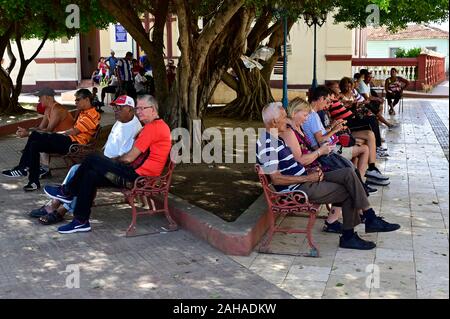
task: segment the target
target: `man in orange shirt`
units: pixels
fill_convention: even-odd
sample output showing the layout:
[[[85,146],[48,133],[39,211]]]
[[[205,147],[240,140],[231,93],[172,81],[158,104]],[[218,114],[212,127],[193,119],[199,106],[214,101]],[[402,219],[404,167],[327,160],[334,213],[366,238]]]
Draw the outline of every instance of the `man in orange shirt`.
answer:
[[[33,191],[40,188],[39,177],[39,153],[50,153],[67,154],[71,145],[75,143],[82,144],[86,144],[91,140],[99,126],[100,118],[99,114],[92,105],[92,95],[90,91],[86,89],[80,89],[75,94],[75,101],[79,113],[74,126],[68,129],[54,133],[33,131],[30,135],[20,160],[19,165],[9,170],[3,170],[2,175],[9,177],[23,177],[28,175],[29,180],[28,184],[23,187],[24,191]]]
[[[142,95],[137,99],[136,113],[140,121],[145,124],[135,141],[131,150],[123,155],[113,159],[108,158],[99,154],[94,154],[87,157],[70,181],[66,185],[56,186],[45,186],[44,191],[50,197],[70,204],[75,195],[77,199],[74,211],[74,217],[71,223],[58,228],[58,232],[63,233],[85,232],[91,230],[89,220],[92,204],[98,186],[128,187],[140,176],[159,176],[162,172],[168,158],[171,147],[171,138],[169,126],[158,116],[158,105],[156,99],[149,95]]]
[[[74,120],[71,113],[54,99],[55,92],[52,88],[44,87],[36,94],[39,98],[39,102],[44,106],[44,115],[39,126],[26,129],[27,128],[17,127],[16,135],[21,138],[28,137],[33,131],[44,132],[57,132],[66,130],[72,127],[74,123]],[[49,158],[47,153],[41,153],[41,157],[40,178],[50,176],[49,163]]]

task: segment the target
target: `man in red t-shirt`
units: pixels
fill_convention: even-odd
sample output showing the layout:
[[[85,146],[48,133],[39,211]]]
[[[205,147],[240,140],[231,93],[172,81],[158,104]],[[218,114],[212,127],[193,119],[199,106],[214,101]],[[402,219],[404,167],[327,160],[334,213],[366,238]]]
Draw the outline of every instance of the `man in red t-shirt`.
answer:
[[[89,220],[92,204],[97,188],[102,186],[125,187],[131,184],[140,176],[159,176],[162,172],[168,158],[171,147],[171,138],[169,126],[158,116],[158,105],[156,99],[149,95],[143,95],[138,98],[135,110],[140,121],[144,123],[144,127],[138,135],[132,148],[129,152],[119,157],[111,159],[99,154],[90,155],[83,162],[71,180],[65,185],[58,187],[45,187],[46,192],[49,197],[68,203],[76,196],[77,200],[74,210],[74,217],[71,223],[58,228],[58,232],[63,233],[85,232],[91,230]],[[123,97],[129,99],[130,97]]]

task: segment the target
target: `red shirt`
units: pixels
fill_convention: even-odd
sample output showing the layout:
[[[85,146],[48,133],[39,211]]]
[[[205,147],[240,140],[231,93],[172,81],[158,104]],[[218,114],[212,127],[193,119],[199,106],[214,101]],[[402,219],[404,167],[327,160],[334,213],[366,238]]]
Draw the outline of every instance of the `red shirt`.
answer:
[[[135,170],[137,174],[143,176],[160,176],[167,161],[171,148],[171,140],[170,129],[166,123],[161,119],[157,119],[145,125],[135,141],[134,146],[144,153],[149,150],[150,154],[143,164]]]

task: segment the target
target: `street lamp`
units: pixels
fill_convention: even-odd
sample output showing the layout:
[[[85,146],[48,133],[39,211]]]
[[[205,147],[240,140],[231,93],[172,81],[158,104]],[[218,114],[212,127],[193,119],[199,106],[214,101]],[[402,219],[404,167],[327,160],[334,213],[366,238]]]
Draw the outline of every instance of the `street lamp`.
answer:
[[[288,105],[288,99],[287,72],[287,18],[285,14],[283,16],[283,35],[284,39],[283,52],[283,92],[282,103],[284,108],[287,109]]]
[[[313,72],[312,89],[315,89],[318,85],[317,86],[316,65],[316,34],[317,26],[321,27],[325,22],[327,17],[327,12],[325,11],[322,11],[318,12],[306,12],[303,14],[305,22],[308,26],[309,27],[314,26],[314,36],[313,67]]]
[[[283,91],[282,104],[285,109],[287,109],[288,105],[288,98],[287,71],[287,32],[288,34],[287,27],[287,13],[285,9],[280,7],[279,3],[275,3],[274,6],[274,10],[276,15],[281,19],[282,19],[283,25]]]

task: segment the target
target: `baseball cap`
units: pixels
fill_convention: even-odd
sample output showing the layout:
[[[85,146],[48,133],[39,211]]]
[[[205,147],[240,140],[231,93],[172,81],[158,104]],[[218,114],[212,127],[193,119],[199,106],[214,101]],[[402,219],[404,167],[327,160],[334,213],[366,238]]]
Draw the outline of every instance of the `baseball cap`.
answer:
[[[55,91],[51,88],[47,87],[44,87],[35,93],[35,95],[40,97],[41,96],[54,96],[56,95]]]
[[[111,103],[111,105],[124,106],[129,106],[133,108],[135,107],[135,103],[133,99],[133,98],[130,97],[125,95],[121,95],[115,100]]]

